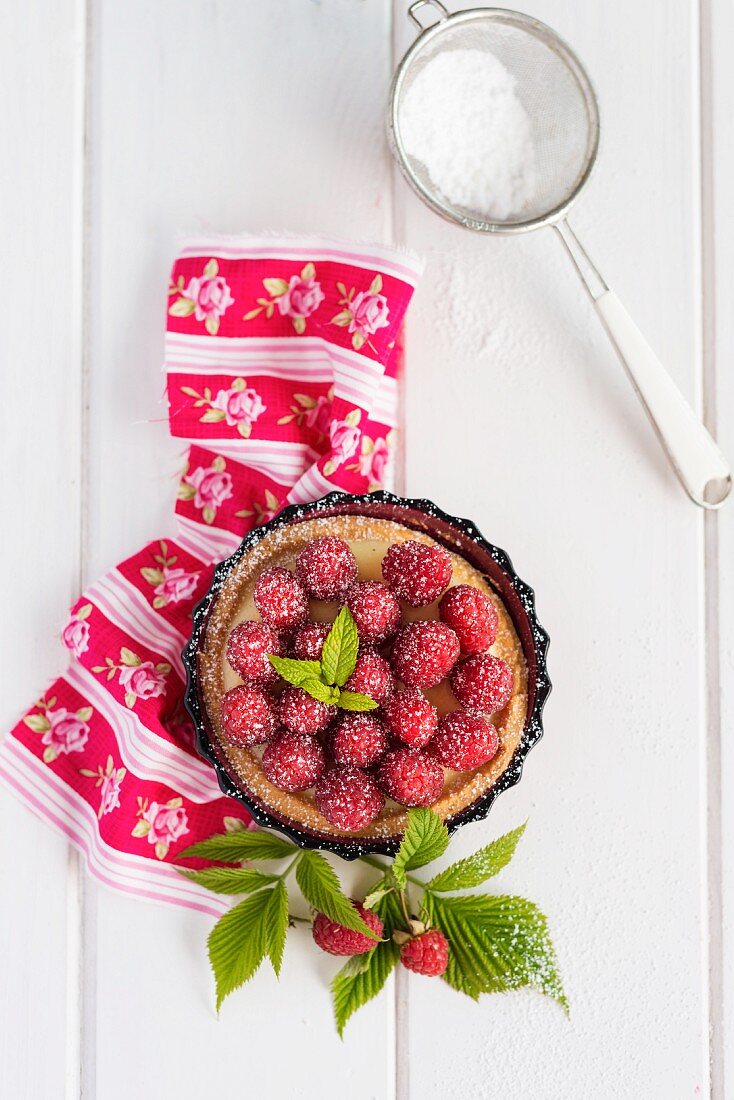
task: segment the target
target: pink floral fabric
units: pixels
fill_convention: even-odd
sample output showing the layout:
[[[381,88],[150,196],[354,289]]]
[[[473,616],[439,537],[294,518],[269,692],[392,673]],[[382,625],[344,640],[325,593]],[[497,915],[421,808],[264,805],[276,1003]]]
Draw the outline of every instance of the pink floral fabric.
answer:
[[[362,493],[390,483],[397,419],[397,379],[402,319],[421,269],[415,259],[389,248],[345,245],[325,240],[265,237],[187,241],[173,266],[168,293],[165,361],[171,433],[190,442],[186,462],[179,479],[175,536],[153,541],[94,584],[76,601],[60,634],[70,658],[69,668],[22,716],[0,749],[0,778],[33,810],[65,834],[84,853],[89,870],[101,882],[146,898],[219,915],[229,904],[179,875],[171,862],[184,847],[217,831],[243,829],[252,824],[242,804],[221,794],[212,768],[196,754],[193,728],[182,702],[185,676],[180,654],[190,632],[191,610],[208,588],[214,564],[233,551],[248,530],[271,519],[285,504],[313,500],[335,489]]]

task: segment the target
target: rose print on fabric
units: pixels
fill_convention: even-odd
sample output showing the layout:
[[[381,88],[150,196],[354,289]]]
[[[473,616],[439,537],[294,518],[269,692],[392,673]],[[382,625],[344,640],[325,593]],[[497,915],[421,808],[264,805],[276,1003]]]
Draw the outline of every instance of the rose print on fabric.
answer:
[[[200,467],[185,475],[179,485],[178,496],[180,500],[191,500],[196,508],[201,509],[204,522],[210,525],[214,522],[218,508],[233,495],[233,481],[231,475],[226,470],[226,460],[219,455],[208,468]]]
[[[166,686],[166,678],[171,669],[171,665],[164,662],[155,664],[151,661],[143,661],[137,654],[125,647],[121,647],[119,662],[115,662],[111,657],[105,657],[105,665],[93,666],[92,671],[96,673],[106,673],[108,682],[118,676],[120,686],[125,689],[124,705],[133,710],[138,700],[147,700],[164,694]]]
[[[255,526],[259,526],[270,521],[280,509],[280,503],[278,499],[270,490],[265,490],[265,498],[263,502],[254,501],[251,510],[242,509],[234,514],[239,518],[255,518]]]
[[[388,326],[389,309],[386,298],[381,292],[383,283],[380,275],[376,274],[368,290],[357,292],[352,287],[348,292],[344,283],[337,283],[337,288],[341,295],[339,304],[344,308],[332,318],[330,323],[342,327],[346,327],[352,336],[352,345],[355,350],[360,350],[366,342],[376,352],[373,344],[369,341],[369,337],[379,329]]]
[[[342,420],[335,419],[330,422],[329,435],[331,447],[331,453],[323,468],[324,475],[328,477],[356,453],[360,443],[361,433],[358,426],[361,419],[361,410],[354,409]]]
[[[98,811],[98,820],[120,806],[119,796],[122,782],[127,772],[125,767],[114,768],[113,757],[109,754],[105,766],[99,765],[96,770],[84,768],[80,769],[80,774],[87,778],[96,779],[95,786],[100,789],[100,805]]]
[[[316,273],[313,263],[307,263],[298,275],[294,275],[288,280],[281,278],[267,278],[263,280],[263,285],[269,296],[258,298],[256,306],[243,316],[246,321],[253,319],[264,312],[267,319],[273,318],[276,310],[280,316],[290,318],[296,333],[300,335],[306,331],[307,319],[318,309],[325,297],[320,284],[315,277]]]
[[[61,632],[61,638],[63,643],[73,654],[78,659],[89,647],[90,628],[87,621],[92,611],[92,603],[87,603],[77,609],[67,622]]]
[[[368,492],[372,492],[383,487],[388,477],[388,473],[392,458],[392,447],[395,441],[396,432],[390,430],[384,438],[372,439],[366,435],[362,435],[361,452],[357,462],[346,467],[351,471],[357,472],[369,480]]]
[[[183,568],[173,568],[177,560],[177,555],[168,555],[168,545],[163,539],[159,543],[159,553],[152,556],[156,567],[141,567],[140,572],[146,582],[153,586],[153,598],[152,605],[156,610],[171,604],[191,598],[196,588],[199,572],[187,573]]]
[[[47,700],[42,698],[37,701],[36,708],[40,713],[27,715],[24,719],[25,725],[35,732],[42,733],[42,743],[46,746],[43,753],[43,761],[49,765],[60,755],[83,751],[89,737],[90,729],[88,723],[94,712],[92,707],[85,707],[73,712],[64,707],[55,708],[56,700],[55,696]]]
[[[320,435],[326,437],[329,433],[331,421],[331,410],[334,390],[332,386],[326,396],[320,395],[315,398],[308,395],[297,393],[292,394],[293,402],[289,407],[290,411],[278,420],[277,425],[282,426],[294,422],[300,427],[305,426],[313,429]]]
[[[138,797],[137,822],[132,831],[132,837],[147,837],[148,843],[155,846],[155,855],[160,860],[165,859],[172,844],[189,831],[187,814],[183,807],[183,800],[179,797],[174,798],[163,804]]]
[[[177,296],[169,307],[168,314],[178,317],[187,317],[193,314],[196,321],[203,321],[207,332],[213,336],[217,335],[222,315],[234,302],[229,286],[224,278],[218,274],[219,270],[218,260],[212,258],[207,263],[201,277],[193,277],[184,286],[184,278],[181,274],[176,283],[169,286],[169,296]]]
[[[194,399],[194,408],[207,408],[200,418],[200,423],[216,423],[224,421],[231,427],[235,427],[243,438],[249,438],[253,424],[267,409],[256,390],[247,387],[245,378],[236,378],[228,390],[220,389],[214,397],[211,390],[208,386],[200,393],[191,387],[181,386],[181,392]]]

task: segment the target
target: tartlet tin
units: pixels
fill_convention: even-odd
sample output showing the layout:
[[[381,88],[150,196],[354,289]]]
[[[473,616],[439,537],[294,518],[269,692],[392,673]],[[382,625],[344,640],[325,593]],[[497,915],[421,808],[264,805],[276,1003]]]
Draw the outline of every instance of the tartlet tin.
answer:
[[[205,638],[209,614],[231,569],[270,531],[308,519],[346,514],[360,514],[393,521],[426,534],[464,558],[484,575],[503,601],[520,640],[528,670],[528,704],[522,736],[509,765],[496,782],[473,803],[445,821],[450,833],[463,824],[485,818],[500,793],[519,782],[526,756],[543,734],[542,711],[551,689],[547,668],[548,635],[537,619],[533,589],[518,577],[507,554],[487,541],[471,520],[450,516],[429,500],[401,498],[385,491],[358,496],[335,492],[312,503],[287,507],[268,523],[249,532],[235,552],[215,568],[209,591],[193,610],[191,638],[181,654],[188,678],[183,702],[195,725],[197,752],[214,767],[222,793],[243,803],[259,826],[280,830],[301,847],[329,850],[349,861],[368,853],[394,854],[401,837],[335,837],[316,833],[278,815],[258,802],[250,791],[244,790],[212,735],[198,677],[198,654]]]

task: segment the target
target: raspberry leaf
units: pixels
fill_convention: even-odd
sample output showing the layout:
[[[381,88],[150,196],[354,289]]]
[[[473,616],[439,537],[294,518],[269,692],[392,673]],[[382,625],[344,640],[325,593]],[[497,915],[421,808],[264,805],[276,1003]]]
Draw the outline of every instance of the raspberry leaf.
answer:
[[[349,691],[341,691],[337,702],[337,706],[344,710],[361,712],[373,710],[378,707],[378,703],[370,697],[362,694]]]
[[[359,639],[356,625],[349,609],[345,606],[339,612],[323,644],[321,659],[321,671],[324,681],[330,685],[343,686],[351,675],[355,668],[359,646]]]
[[[270,890],[261,890],[237,905],[224,914],[212,929],[208,939],[209,958],[216,982],[216,1006],[218,1012],[225,997],[250,979],[258,969],[266,953],[267,941],[267,916],[270,904]]]
[[[289,924],[288,893],[283,881],[279,880],[275,886],[269,893],[269,903],[266,918],[266,949],[275,973],[279,978]]]
[[[330,919],[352,930],[362,933],[375,940],[380,939],[364,922],[348,898],[343,894],[337,875],[324,856],[315,851],[306,850],[301,853],[296,868],[296,879],[303,896],[317,912],[322,912]]]
[[[340,695],[338,688],[325,684],[321,679],[309,678],[300,683],[301,688],[318,701],[328,705],[332,705],[338,703]]]
[[[446,935],[450,946],[449,962],[444,978],[449,985],[476,1000],[481,993],[502,992],[529,986],[557,1000],[567,1013],[568,1006],[558,972],[554,949],[548,931],[546,918],[533,903],[520,897],[506,896],[468,895],[457,897],[437,897],[427,892],[424,901],[429,920]]]
[[[197,871],[177,869],[183,876],[215,893],[231,895],[244,894],[253,892],[276,881],[277,877],[254,869],[246,869],[227,867],[210,867],[205,869]]]
[[[300,660],[285,658],[272,654],[268,654],[268,659],[273,666],[283,679],[293,686],[303,686],[304,681],[314,679],[319,680],[321,676],[321,666],[318,661]]]
[[[244,860],[280,860],[294,855],[296,850],[294,845],[279,836],[264,830],[248,831],[213,835],[205,840],[190,846],[178,853],[177,859],[194,857],[232,863],[238,863]]]
[[[443,892],[470,889],[477,886],[498,873],[511,861],[517,845],[525,830],[525,823],[519,827],[504,835],[479,850],[472,855],[453,864],[437,875],[427,884],[429,890]]]
[[[411,809],[408,814],[407,824],[401,844],[396,854],[392,868],[393,875],[402,889],[405,885],[407,871],[429,863],[441,856],[447,847],[449,840],[448,830],[436,813],[429,809]]]
[[[347,1022],[356,1010],[372,999],[382,990],[389,975],[396,965],[400,956],[399,948],[391,938],[394,929],[402,926],[402,917],[399,903],[392,892],[380,897],[374,904],[374,910],[383,921],[383,941],[369,952],[359,956],[353,956],[336,975],[331,985],[335,1020],[340,1038]],[[382,879],[377,883],[373,893],[381,886],[386,884],[386,880]]]

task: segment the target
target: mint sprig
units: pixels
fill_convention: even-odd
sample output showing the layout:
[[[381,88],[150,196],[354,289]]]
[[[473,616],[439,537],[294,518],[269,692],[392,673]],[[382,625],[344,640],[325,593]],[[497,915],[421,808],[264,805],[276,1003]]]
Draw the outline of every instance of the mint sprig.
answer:
[[[280,657],[274,654],[268,655],[268,659],[279,674],[287,683],[301,688],[318,701],[350,711],[367,711],[376,709],[378,703],[368,696],[354,692],[341,690],[355,670],[359,648],[359,638],[356,625],[349,609],[345,606],[339,612],[323,644],[320,661],[302,660]]]

